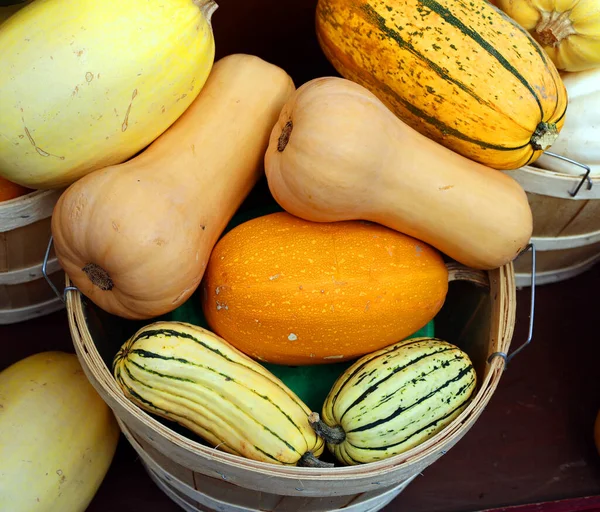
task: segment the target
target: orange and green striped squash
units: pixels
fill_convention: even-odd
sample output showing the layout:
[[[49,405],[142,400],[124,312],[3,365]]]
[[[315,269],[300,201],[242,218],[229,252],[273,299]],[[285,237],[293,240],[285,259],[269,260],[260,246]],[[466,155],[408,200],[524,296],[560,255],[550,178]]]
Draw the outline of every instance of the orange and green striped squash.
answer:
[[[205,317],[211,330],[251,357],[264,362],[288,365],[310,365],[334,363],[353,359],[396,342],[412,334],[432,320],[443,306],[448,289],[449,273],[440,253],[426,243],[378,224],[360,221],[314,222],[304,220],[285,212],[277,212],[250,220],[229,231],[217,244],[211,254],[203,283],[202,305]]]
[[[511,170],[533,162],[555,141],[564,122],[567,105],[567,93],[556,67],[535,40],[518,24],[485,0],[319,0],[316,11],[316,33],[324,54],[342,76],[363,85],[377,96],[404,122],[426,136],[462,155],[496,169]]]

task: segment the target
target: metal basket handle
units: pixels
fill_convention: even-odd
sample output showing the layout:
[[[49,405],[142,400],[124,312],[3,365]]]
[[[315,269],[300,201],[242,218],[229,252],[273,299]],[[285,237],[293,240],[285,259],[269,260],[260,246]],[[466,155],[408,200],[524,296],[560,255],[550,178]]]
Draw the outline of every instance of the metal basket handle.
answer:
[[[79,291],[77,287],[73,286],[69,286],[65,287],[62,295],[54,284],[50,279],[47,272],[47,266],[51,250],[53,243],[53,237],[51,234],[49,241],[45,254],[42,266],[42,273],[45,279],[58,298],[62,300],[63,303],[66,302],[66,295],[68,291]]]
[[[567,162],[580,167],[586,171],[582,177],[579,183],[576,187],[574,191],[567,191],[571,197],[575,197],[578,193],[585,182],[587,182],[587,190],[591,190],[593,186],[593,183],[590,177],[591,169],[588,165],[584,164],[563,156],[551,152],[545,151],[544,154]]]
[[[530,243],[517,257],[519,257],[530,249],[531,249],[532,253],[531,287],[530,310],[529,319],[530,317],[528,336],[525,342],[511,353],[509,354],[502,352],[493,352],[488,358],[488,363],[491,363],[495,357],[501,357],[504,361],[504,369],[506,369],[509,362],[528,345],[530,344],[533,338],[534,313],[535,307],[535,296],[536,274],[536,252],[534,243]]]

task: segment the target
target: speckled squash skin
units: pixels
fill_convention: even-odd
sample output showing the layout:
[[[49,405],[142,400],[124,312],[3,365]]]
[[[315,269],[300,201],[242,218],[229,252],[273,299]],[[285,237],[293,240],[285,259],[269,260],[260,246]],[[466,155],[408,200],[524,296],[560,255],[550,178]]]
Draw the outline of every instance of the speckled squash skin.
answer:
[[[377,224],[359,221],[316,223],[300,219],[284,211],[252,219],[236,227],[220,240],[211,254],[203,283],[202,307],[211,330],[251,357],[266,362],[290,365],[324,364],[353,359],[396,342],[410,335],[429,322],[442,307],[448,290],[448,272],[440,253],[425,243]]]
[[[471,159],[497,169],[514,169],[535,161],[554,141],[563,125],[567,104],[567,93],[554,64],[528,33],[498,9],[484,0],[474,0],[468,3],[457,0],[319,0],[316,12],[316,29],[319,42],[327,58],[342,76],[366,87],[382,100],[399,118],[426,136]]]

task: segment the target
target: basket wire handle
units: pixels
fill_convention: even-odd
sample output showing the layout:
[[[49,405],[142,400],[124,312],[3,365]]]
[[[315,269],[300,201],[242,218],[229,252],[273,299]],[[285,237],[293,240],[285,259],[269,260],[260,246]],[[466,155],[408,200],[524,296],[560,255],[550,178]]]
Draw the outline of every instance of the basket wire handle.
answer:
[[[530,243],[517,257],[519,257],[531,248],[532,254],[531,289],[529,330],[527,340],[510,354],[503,352],[493,352],[488,358],[488,363],[491,363],[495,357],[501,357],[504,361],[504,370],[512,358],[524,349],[528,345],[531,343],[533,336],[534,314],[535,304],[536,269],[536,252],[534,243]]]
[[[571,197],[575,197],[585,182],[587,182],[587,190],[591,190],[593,186],[593,183],[590,177],[591,169],[588,165],[584,164],[563,156],[551,152],[545,151],[544,154],[570,163],[580,167],[586,171],[581,180],[577,186],[574,191],[567,191]]]
[[[47,273],[47,267],[49,256],[53,243],[53,237],[51,234],[49,241],[45,254],[42,266],[42,273],[47,282],[54,292],[58,298],[62,300],[63,304],[66,300],[66,295],[68,291],[79,291],[77,287],[73,286],[67,286],[64,290],[62,295],[54,284],[50,279]]]

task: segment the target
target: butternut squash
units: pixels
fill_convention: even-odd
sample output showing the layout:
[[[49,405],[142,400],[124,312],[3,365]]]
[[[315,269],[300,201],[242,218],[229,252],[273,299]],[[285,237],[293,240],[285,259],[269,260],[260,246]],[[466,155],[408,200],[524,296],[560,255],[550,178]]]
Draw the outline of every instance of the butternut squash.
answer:
[[[238,349],[254,358],[264,362],[296,366],[332,363],[350,360],[405,338],[424,326],[436,315],[444,303],[448,288],[449,272],[439,252],[424,243],[380,225],[356,221],[325,223],[309,222],[282,211],[250,220],[229,231],[216,245],[211,255],[203,283],[202,306],[206,320],[211,329]]]
[[[34,354],[17,362],[0,372],[0,510],[8,512],[84,512],[95,495],[111,464],[118,442],[120,431],[112,411],[100,397],[87,379],[75,354],[53,351]]]
[[[372,93],[362,86],[343,78],[323,77],[306,82],[286,104],[272,133],[265,159],[265,170],[270,190],[278,203],[291,214],[313,221],[326,222],[361,219],[379,223],[427,243],[464,265],[479,269],[493,269],[512,261],[527,244],[532,232],[532,216],[525,192],[515,180],[502,173],[468,159],[427,138],[400,120]]]
[[[556,140],[566,116],[567,95],[556,68],[536,41],[519,25],[485,0],[318,0],[316,12],[316,28],[318,40],[325,55],[341,75],[366,87],[378,97],[403,121],[426,136],[462,155],[491,167],[502,170],[515,169],[534,161]]]
[[[148,319],[174,310],[192,294],[201,281],[211,250],[228,222],[263,172],[262,162],[271,130],[284,103],[294,91],[292,79],[280,68],[253,56],[235,53],[216,62],[203,91],[181,118],[141,154],[125,163],[93,172],[70,186],[58,200],[52,219],[52,229],[58,261],[80,291],[105,311],[128,319]]]
[[[212,0],[101,0],[36,0],[21,8],[0,26],[0,176],[27,187],[36,189],[63,188],[91,171],[123,162],[145,148],[167,129],[189,106],[203,87],[214,61],[215,45],[210,18],[218,5]]]

